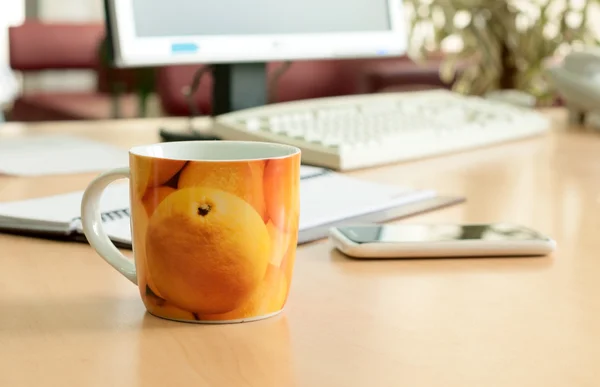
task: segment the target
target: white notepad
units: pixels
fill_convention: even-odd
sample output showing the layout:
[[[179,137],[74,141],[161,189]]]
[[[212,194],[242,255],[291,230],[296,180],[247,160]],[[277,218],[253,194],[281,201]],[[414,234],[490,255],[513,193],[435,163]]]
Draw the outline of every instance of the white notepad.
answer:
[[[37,234],[41,236],[84,237],[80,217],[80,209],[83,191],[78,191],[72,193],[18,201],[0,203],[0,229],[17,233],[22,232],[26,234]],[[129,184],[122,182],[112,184],[105,192],[101,200],[101,206],[105,225],[108,236],[114,241],[122,245],[128,246],[131,242],[131,235],[129,223]]]
[[[320,227],[349,219],[356,219],[380,211],[426,200],[435,197],[436,193],[430,190],[418,190],[373,183],[350,177],[320,168],[303,166],[301,170],[301,187],[300,242],[307,242],[318,238],[314,231]],[[0,230],[10,231],[14,233],[33,234],[78,239],[82,238],[80,215],[80,207],[83,191],[68,194],[13,202],[0,203]],[[103,195],[101,205],[105,227],[110,238],[119,245],[130,248],[131,238],[129,219],[129,195],[127,183],[120,182],[111,184]]]
[[[37,176],[97,172],[128,165],[128,151],[111,145],[74,136],[64,135],[36,135],[16,138],[0,138],[0,174],[23,176]]]

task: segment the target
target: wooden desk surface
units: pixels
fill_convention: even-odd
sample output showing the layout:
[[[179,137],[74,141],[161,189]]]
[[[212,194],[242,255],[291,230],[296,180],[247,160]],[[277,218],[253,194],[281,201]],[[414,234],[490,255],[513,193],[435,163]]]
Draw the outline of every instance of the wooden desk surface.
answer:
[[[438,189],[443,193],[467,195],[468,203],[412,219],[423,221],[488,222],[507,220],[533,226],[557,239],[559,250],[553,257],[521,258],[372,261],[368,262],[344,258],[323,241],[300,247],[288,308],[280,316],[259,322],[237,325],[211,326],[184,324],[162,320],[146,314],[135,287],[95,255],[89,246],[0,235],[0,386],[125,386],[329,386],[476,386],[557,386],[598,386],[600,353],[600,135],[560,131],[544,137],[456,155],[354,173],[366,179]],[[118,123],[65,123],[0,126],[4,136],[51,131],[77,133],[125,146],[156,141],[159,119]],[[34,178],[0,177],[0,201],[83,189],[93,175]]]

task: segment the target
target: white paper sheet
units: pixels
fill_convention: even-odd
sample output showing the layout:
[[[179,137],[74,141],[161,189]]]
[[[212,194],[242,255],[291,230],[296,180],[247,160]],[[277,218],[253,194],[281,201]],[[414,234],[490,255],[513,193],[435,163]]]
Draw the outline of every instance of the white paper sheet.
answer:
[[[314,178],[310,178],[302,181],[301,186],[300,204],[301,208],[300,221],[300,231],[361,215],[371,213],[406,203],[421,200],[435,196],[435,192],[427,190],[416,190],[403,187],[373,183],[335,173],[330,173]]]
[[[39,135],[15,138],[0,138],[0,174],[23,176],[34,176],[98,172],[128,165],[128,150],[106,144],[73,136],[63,135]]]

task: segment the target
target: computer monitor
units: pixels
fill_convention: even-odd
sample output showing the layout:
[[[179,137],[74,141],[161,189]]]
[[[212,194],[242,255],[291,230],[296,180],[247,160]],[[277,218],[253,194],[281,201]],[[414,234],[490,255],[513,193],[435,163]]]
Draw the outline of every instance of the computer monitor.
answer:
[[[115,65],[119,67],[134,67],[188,64],[213,64],[213,115],[265,104],[268,98],[265,62],[277,61],[398,56],[405,53],[408,42],[402,0],[170,0],[105,0],[107,18]]]

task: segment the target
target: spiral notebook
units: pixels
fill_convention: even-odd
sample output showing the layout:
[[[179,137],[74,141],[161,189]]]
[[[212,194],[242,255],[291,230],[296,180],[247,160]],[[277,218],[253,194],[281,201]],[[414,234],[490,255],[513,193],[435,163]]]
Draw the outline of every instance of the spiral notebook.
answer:
[[[326,237],[329,227],[340,224],[357,223],[377,223],[462,202],[463,198],[439,196],[435,191],[404,188],[396,186],[369,182],[340,174],[321,168],[303,166],[301,170],[301,208],[299,234],[299,243],[308,242]],[[64,240],[85,241],[80,218],[80,207],[83,191],[59,195],[18,201],[0,203],[0,231],[17,234]],[[113,183],[105,192],[101,200],[102,218],[106,232],[112,241],[120,247],[131,248],[131,239],[129,203],[129,188],[127,183]]]

